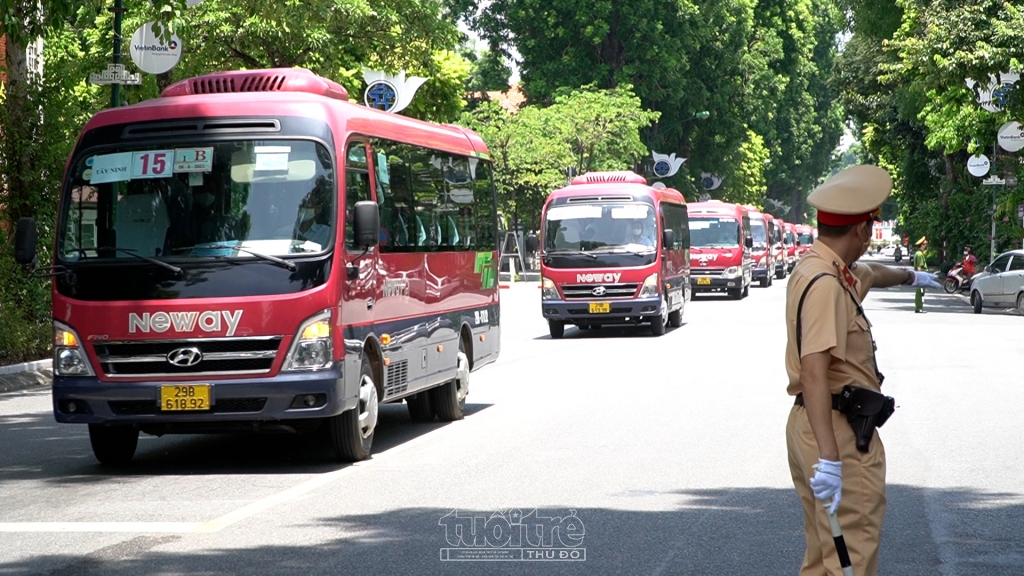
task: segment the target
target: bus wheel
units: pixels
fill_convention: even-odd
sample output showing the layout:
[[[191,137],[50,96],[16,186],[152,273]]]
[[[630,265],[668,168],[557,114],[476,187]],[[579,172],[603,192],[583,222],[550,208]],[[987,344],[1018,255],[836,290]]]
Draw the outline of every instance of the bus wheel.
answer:
[[[668,317],[669,325],[673,328],[678,328],[682,326],[683,308],[681,307],[680,309],[670,312]]]
[[[105,465],[123,465],[131,461],[136,450],[139,434],[138,430],[130,426],[109,426],[89,424],[89,432],[90,440],[94,454],[98,461]]]
[[[559,339],[563,337],[564,333],[565,326],[564,322],[553,321],[549,321],[549,331],[551,339]]]
[[[435,417],[435,412],[430,397],[429,391],[421,391],[415,395],[405,398],[410,416],[413,422],[432,422]]]
[[[459,350],[457,360],[456,377],[450,381],[429,391],[439,420],[443,422],[449,422],[463,419],[466,399],[468,394],[470,369],[469,362],[464,342],[460,340]]]
[[[777,279],[784,279],[786,276],[786,268],[784,264],[781,268],[777,269],[776,276]]]
[[[750,284],[746,284],[742,289],[741,299],[746,297],[749,296],[749,290]]]
[[[765,288],[769,286],[769,278],[771,277],[766,275],[766,277],[759,280],[759,283],[760,287]]]
[[[357,406],[329,419],[330,441],[336,457],[344,461],[357,461],[366,459],[370,455],[374,433],[378,418],[378,395],[372,366],[365,356],[362,361]]]
[[[734,289],[728,289],[728,297],[734,300],[738,300],[742,298],[742,288],[738,288]]]
[[[666,325],[668,321],[668,307],[666,301],[662,298],[662,307],[663,313],[651,319],[651,331],[653,335],[658,336],[664,335],[666,331]]]

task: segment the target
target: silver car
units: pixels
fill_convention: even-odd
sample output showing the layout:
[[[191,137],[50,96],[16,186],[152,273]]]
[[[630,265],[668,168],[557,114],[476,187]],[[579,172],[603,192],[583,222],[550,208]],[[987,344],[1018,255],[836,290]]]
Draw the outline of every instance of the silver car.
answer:
[[[981,313],[983,307],[1015,308],[1024,315],[1024,250],[1013,250],[1000,255],[972,279],[971,290],[971,303],[975,313]]]

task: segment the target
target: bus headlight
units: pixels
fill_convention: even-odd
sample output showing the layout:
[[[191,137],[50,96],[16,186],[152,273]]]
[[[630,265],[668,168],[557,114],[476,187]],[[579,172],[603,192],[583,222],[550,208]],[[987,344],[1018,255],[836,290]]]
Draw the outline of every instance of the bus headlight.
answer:
[[[723,276],[727,278],[734,278],[739,276],[741,272],[740,271],[740,267],[733,266],[728,268],[723,272]]]
[[[559,293],[553,281],[547,278],[542,278],[542,300],[559,300]]]
[[[81,345],[81,341],[75,331],[66,325],[55,321],[53,325],[54,331],[53,368],[56,375],[65,376],[95,376],[89,363],[84,349]]]
[[[645,279],[642,286],[638,297],[643,298],[654,297],[658,295],[658,290],[659,278],[657,273],[653,273]]]
[[[331,315],[329,310],[317,314],[303,322],[296,334],[283,369],[285,371],[314,371],[330,368],[332,364],[333,350],[331,336]]]

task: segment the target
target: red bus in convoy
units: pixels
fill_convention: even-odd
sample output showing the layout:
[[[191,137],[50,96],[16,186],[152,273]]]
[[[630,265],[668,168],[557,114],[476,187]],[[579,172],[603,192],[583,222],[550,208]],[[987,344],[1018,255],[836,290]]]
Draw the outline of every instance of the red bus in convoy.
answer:
[[[706,202],[688,204],[691,247],[691,286],[695,292],[726,292],[732,299],[741,299],[747,296],[752,279],[752,249],[754,244],[748,210],[739,205],[713,200]]]
[[[798,224],[795,229],[797,244],[796,256],[798,261],[808,249],[809,250],[814,241],[813,229],[810,225]]]
[[[133,457],[140,431],[148,434],[256,431],[304,433],[320,427],[338,460],[362,460],[370,455],[380,403],[406,401],[413,420],[461,419],[471,371],[496,359],[499,352],[496,207],[488,151],[477,134],[457,126],[429,124],[355,104],[340,85],[301,68],[222,72],[178,82],[155,99],[98,113],[86,124],[68,163],[60,203],[53,274],[54,358],[53,405],[57,422],[88,424],[93,451],[102,463],[125,463]],[[17,231],[19,263],[34,261],[35,224],[24,218]]]
[[[783,221],[769,214],[765,214],[766,219],[769,229],[769,236],[771,244],[771,255],[773,263],[775,279],[783,279],[786,277],[786,271],[783,242],[783,234],[782,229],[783,225]]]
[[[649,323],[654,335],[665,334],[666,326],[681,327],[685,304],[689,297],[689,229],[685,199],[677,190],[648,186],[643,176],[626,172],[592,172],[574,178],[569,185],[550,194],[542,210],[542,310],[552,338],[561,338],[568,323],[582,329],[597,328],[606,324]]]
[[[770,241],[770,221],[773,217],[763,213],[757,208],[751,205],[742,206],[748,211],[753,241],[752,254],[753,265],[752,280],[758,282],[762,288],[772,285],[775,271],[773,254]]]
[[[784,224],[784,232],[786,248],[786,259],[787,273],[791,273],[797,261],[798,241],[796,230],[796,225],[788,222]]]

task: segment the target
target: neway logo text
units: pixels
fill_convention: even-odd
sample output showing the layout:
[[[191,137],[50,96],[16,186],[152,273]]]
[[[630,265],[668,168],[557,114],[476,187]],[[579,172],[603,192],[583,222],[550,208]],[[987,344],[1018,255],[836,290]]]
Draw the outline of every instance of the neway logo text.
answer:
[[[702,264],[711,261],[716,261],[719,254],[713,253],[711,254],[700,254],[695,256]]]
[[[608,273],[606,274],[577,274],[577,282],[582,283],[600,282],[613,283],[618,283],[622,273]]]
[[[205,332],[221,332],[226,325],[226,336],[233,336],[239,326],[243,310],[232,311],[178,312],[166,312],[144,313],[140,316],[134,313],[128,314],[129,333],[141,332],[146,333],[152,332],[163,333],[170,329],[176,332],[193,332],[197,327]]]

